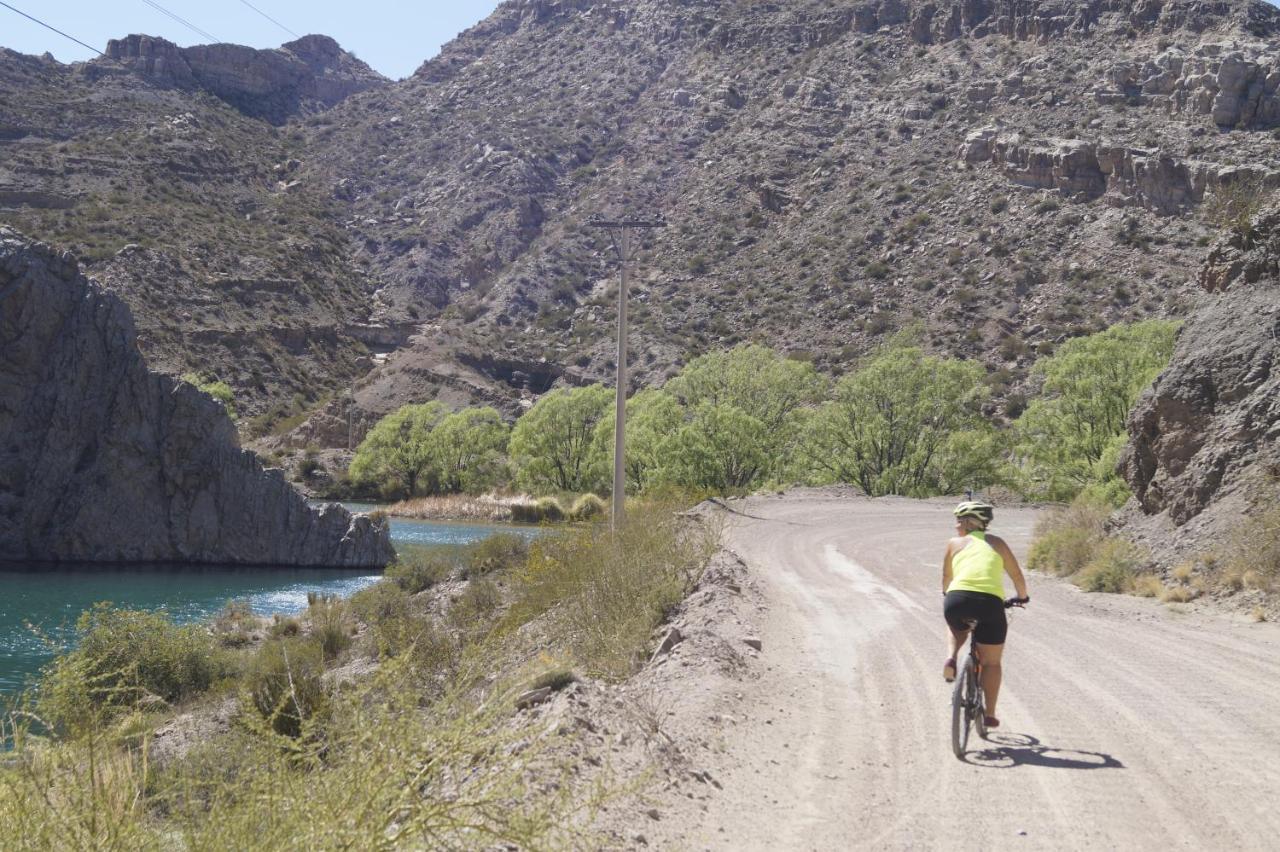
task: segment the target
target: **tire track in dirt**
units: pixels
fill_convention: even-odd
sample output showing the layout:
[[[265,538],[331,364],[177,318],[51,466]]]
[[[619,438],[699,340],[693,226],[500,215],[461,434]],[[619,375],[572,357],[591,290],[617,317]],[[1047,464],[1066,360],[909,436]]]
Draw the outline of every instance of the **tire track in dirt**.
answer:
[[[1150,600],[1082,593],[1059,579],[1031,575],[1032,605],[1011,624],[1000,716],[1005,724],[985,743],[973,735],[968,763],[950,755],[949,688],[940,678],[943,638],[939,588],[940,554],[951,529],[950,502],[834,497],[813,493],[741,501],[725,538],[746,561],[765,601],[757,631],[764,643],[750,683],[724,687],[743,691],[740,723],[727,732],[715,772],[724,785],[697,813],[672,808],[686,846],[715,849],[948,848],[1269,848],[1280,829],[1275,803],[1280,787],[1280,630],[1206,613],[1179,614]],[[1034,512],[999,509],[994,529],[1025,556]]]

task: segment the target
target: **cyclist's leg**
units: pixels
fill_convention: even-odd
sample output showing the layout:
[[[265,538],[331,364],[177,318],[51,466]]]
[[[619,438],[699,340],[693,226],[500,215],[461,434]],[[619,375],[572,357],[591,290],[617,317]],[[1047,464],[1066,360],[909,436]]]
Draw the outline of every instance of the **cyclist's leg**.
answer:
[[[1002,676],[1002,657],[1004,644],[987,644],[977,643],[977,648],[982,670],[981,677],[985,700],[986,712],[988,716],[996,717],[997,700],[1000,688]]]
[[[968,611],[967,604],[963,594],[953,592],[945,595],[943,612],[948,629],[948,654],[944,668],[944,680],[951,681],[956,675],[956,660],[960,650],[968,638],[970,632],[966,619],[973,617]]]

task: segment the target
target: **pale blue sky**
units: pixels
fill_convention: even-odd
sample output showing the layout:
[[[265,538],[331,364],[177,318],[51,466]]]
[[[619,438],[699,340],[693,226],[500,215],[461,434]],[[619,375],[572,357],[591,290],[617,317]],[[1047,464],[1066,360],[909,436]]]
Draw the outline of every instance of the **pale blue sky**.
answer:
[[[498,6],[498,0],[466,0],[410,3],[387,0],[320,0],[247,0],[251,4],[299,35],[317,33],[331,36],[382,74],[395,79],[408,76],[425,60],[437,54],[441,45],[487,16]],[[8,4],[101,50],[109,39],[135,33],[161,36],[183,46],[209,42],[141,0],[3,0]],[[261,47],[275,47],[294,38],[238,0],[153,0],[161,6],[222,41]],[[91,58],[95,54],[0,6],[0,45],[31,55],[48,51],[63,63]]]

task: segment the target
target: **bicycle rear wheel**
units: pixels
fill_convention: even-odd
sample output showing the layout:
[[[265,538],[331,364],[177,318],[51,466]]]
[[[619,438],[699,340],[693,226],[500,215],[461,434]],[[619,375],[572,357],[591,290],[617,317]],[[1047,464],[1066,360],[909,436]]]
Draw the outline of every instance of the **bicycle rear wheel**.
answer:
[[[957,758],[963,760],[966,752],[971,716],[969,701],[973,676],[972,667],[967,660],[958,671],[952,694],[952,716],[951,735],[953,751]]]

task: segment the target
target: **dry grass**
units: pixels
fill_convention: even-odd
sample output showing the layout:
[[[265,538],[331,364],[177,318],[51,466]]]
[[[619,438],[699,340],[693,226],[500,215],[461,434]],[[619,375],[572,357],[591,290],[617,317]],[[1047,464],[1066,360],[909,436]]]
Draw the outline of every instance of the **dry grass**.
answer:
[[[513,504],[532,501],[527,495],[499,495],[494,492],[482,495],[471,495],[459,494],[412,498],[387,506],[384,511],[391,516],[425,520],[509,521],[513,520],[512,509]]]
[[[1189,586],[1173,586],[1167,587],[1161,595],[1160,600],[1165,603],[1186,603],[1194,600],[1197,596],[1197,592]]]
[[[1224,574],[1237,576],[1242,586],[1269,592],[1280,592],[1280,506],[1272,506],[1242,521],[1229,537],[1231,557],[1224,567]]]
[[[1136,596],[1144,597],[1157,598],[1162,595],[1165,587],[1158,577],[1150,574],[1145,574],[1134,579],[1131,590]]]
[[[147,739],[160,720],[146,718],[141,702],[110,717],[98,714],[74,737],[42,739],[0,730],[15,747],[0,765],[0,837],[15,839],[19,848],[151,849],[600,848],[603,840],[581,832],[605,797],[617,791],[610,776],[589,782],[573,776],[572,743],[547,747],[568,733],[512,722],[513,697],[530,683],[564,689],[583,671],[626,675],[643,650],[655,624],[671,611],[699,575],[719,531],[677,517],[677,506],[637,507],[628,528],[616,537],[600,526],[573,528],[538,543],[525,566],[503,565],[471,580],[459,596],[411,595],[395,581],[379,582],[340,606],[316,596],[308,613],[313,635],[270,640],[254,653],[239,681],[244,711],[237,725],[156,770],[149,762]],[[368,624],[361,638],[382,661],[375,673],[357,683],[329,682],[315,622],[328,622],[345,636],[354,617]],[[527,625],[549,651],[532,672],[519,651]]]
[[[550,614],[576,665],[589,674],[618,679],[633,673],[654,630],[693,586],[719,538],[719,529],[699,523],[690,523],[675,516],[672,506],[651,503],[634,506],[623,529],[617,535],[601,524],[534,541],[526,566],[515,575],[516,599],[507,618],[511,628],[544,614]]]

